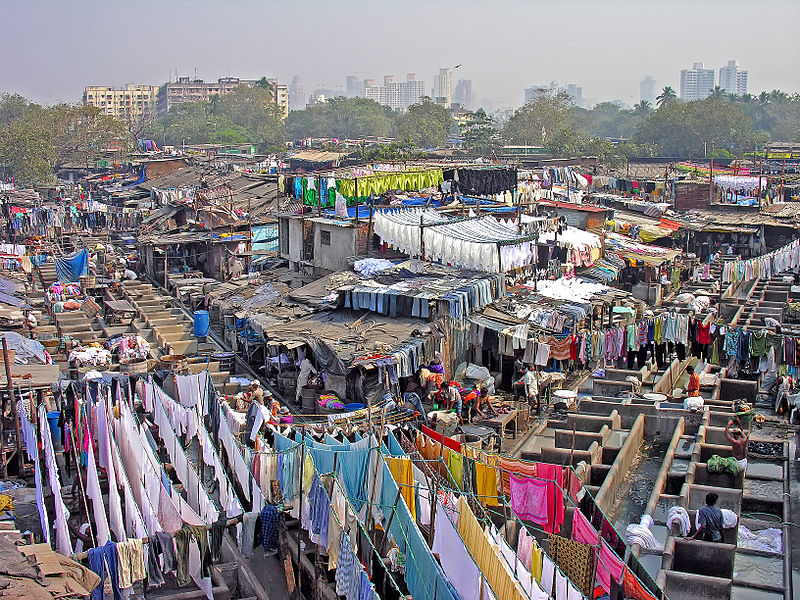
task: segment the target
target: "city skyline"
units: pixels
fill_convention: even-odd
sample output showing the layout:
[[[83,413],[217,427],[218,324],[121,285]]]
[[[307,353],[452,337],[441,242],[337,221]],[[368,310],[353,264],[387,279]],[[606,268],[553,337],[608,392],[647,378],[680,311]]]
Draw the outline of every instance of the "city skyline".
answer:
[[[385,73],[414,73],[430,87],[440,69],[462,64],[452,77],[471,80],[475,90],[499,108],[521,105],[524,90],[534,84],[553,80],[575,82],[596,102],[619,100],[633,106],[639,99],[639,83],[645,75],[652,75],[661,90],[666,85],[679,89],[679,70],[700,60],[717,71],[733,58],[749,70],[748,88],[751,93],[779,89],[792,93],[800,91],[800,42],[790,26],[800,17],[800,3],[774,0],[761,3],[748,22],[756,31],[762,25],[771,31],[768,50],[758,36],[707,36],[710,21],[718,31],[737,26],[743,1],[709,2],[696,6],[684,0],[641,3],[617,0],[602,3],[576,0],[568,8],[559,3],[501,0],[479,21],[469,16],[471,2],[404,3],[402,7],[377,0],[365,14],[363,2],[344,0],[333,5],[307,0],[289,3],[243,1],[236,12],[205,0],[157,3],[141,0],[136,7],[157,8],[160,16],[141,32],[106,25],[129,17],[131,2],[104,3],[100,12],[94,2],[67,5],[50,0],[14,6],[14,26],[0,41],[5,63],[0,71],[0,92],[19,93],[39,103],[79,102],[85,85],[161,85],[177,74],[212,81],[228,75],[247,79],[271,76],[286,84],[299,74],[307,93],[314,88],[342,88],[347,75],[380,81]],[[289,27],[272,29],[267,39],[261,29],[265,22],[293,22],[312,8],[316,17],[306,22],[304,38],[324,40],[322,30],[344,26],[362,35],[338,37],[336,43],[298,44]],[[475,33],[469,44],[450,44],[446,36],[430,36],[424,27],[412,27],[412,17],[424,6],[430,17],[464,33]],[[373,25],[383,17],[403,30],[403,45],[390,45],[386,51],[364,51],[371,44],[378,44],[387,35]],[[572,20],[566,47],[560,27],[541,27],[534,42],[517,31],[531,22],[556,22],[573,14],[581,14],[581,20]],[[617,44],[598,44],[611,31],[635,30],[649,20],[653,26],[647,36],[626,36]],[[219,38],[221,29],[237,36],[237,45],[231,49],[208,43],[204,33]],[[171,41],[176,23],[200,33]],[[46,33],[75,29],[67,44],[61,36]],[[498,34],[505,40],[499,54],[493,43]],[[780,8],[787,17],[776,21],[769,16]],[[693,19],[686,20],[682,10],[692,5]],[[31,45],[28,31],[43,33]],[[514,19],[502,18],[511,11]]]

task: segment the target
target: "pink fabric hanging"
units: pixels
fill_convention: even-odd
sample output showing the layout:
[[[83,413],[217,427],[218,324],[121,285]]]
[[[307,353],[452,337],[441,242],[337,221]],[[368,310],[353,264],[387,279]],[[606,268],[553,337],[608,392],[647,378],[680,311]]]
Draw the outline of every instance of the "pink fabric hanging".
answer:
[[[597,545],[600,538],[598,533],[580,510],[576,508],[573,513],[572,530],[572,540],[593,546]]]
[[[510,477],[511,507],[520,519],[528,520],[546,527],[549,523],[551,503],[548,494],[549,483],[541,480],[518,476],[512,473]]]
[[[565,510],[563,488],[563,469],[561,465],[557,465],[546,463],[537,463],[537,473],[540,478],[548,481],[547,488],[548,510],[548,519],[546,530],[550,533],[559,533],[564,520]]]
[[[597,559],[596,577],[597,581],[605,591],[610,592],[610,580],[612,579],[618,583],[621,582],[625,566],[622,560],[616,554],[605,540],[602,540],[597,550]]]

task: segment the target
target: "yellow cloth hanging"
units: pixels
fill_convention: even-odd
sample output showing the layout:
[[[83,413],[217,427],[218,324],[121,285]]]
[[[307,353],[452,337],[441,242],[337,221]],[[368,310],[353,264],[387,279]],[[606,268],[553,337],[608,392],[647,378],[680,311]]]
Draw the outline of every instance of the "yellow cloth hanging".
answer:
[[[477,565],[486,578],[497,598],[504,600],[523,600],[527,597],[509,569],[503,567],[505,559],[501,557],[499,547],[491,543],[487,534],[483,531],[468,504],[465,496],[460,496],[459,501],[459,532],[467,548],[474,558]]]
[[[463,455],[454,451],[450,451],[447,461],[447,464],[455,484],[459,489],[463,490]]]
[[[534,539],[531,554],[531,558],[530,571],[537,581],[541,583],[543,559],[543,552],[537,541]]]
[[[496,456],[494,460],[495,465],[487,464],[475,461],[476,479],[476,491],[479,501],[488,506],[498,506],[498,501],[497,497],[498,493],[496,460]]]
[[[402,496],[405,500],[411,515],[416,519],[415,504],[415,489],[414,485],[412,464],[410,458],[400,457],[385,457],[391,473],[398,485]]]

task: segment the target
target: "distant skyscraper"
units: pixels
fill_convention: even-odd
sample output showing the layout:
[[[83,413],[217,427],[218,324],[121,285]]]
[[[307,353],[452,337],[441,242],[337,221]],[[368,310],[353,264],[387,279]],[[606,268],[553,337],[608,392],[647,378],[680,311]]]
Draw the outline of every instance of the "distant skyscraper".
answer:
[[[525,105],[535,100],[539,96],[545,94],[550,94],[552,89],[550,86],[540,85],[542,86],[534,86],[524,89],[524,99]]]
[[[359,80],[357,76],[353,75],[347,75],[346,78],[345,95],[349,98],[359,97],[363,97],[364,91],[363,82]]]
[[[570,98],[575,106],[582,107],[582,87],[575,84],[567,84],[566,91],[567,94]]]
[[[443,68],[439,70],[439,74],[434,77],[434,82],[432,90],[432,99],[446,108],[450,107],[452,103],[452,69],[448,68]]]
[[[385,75],[382,86],[375,85],[375,80],[364,80],[364,97],[390,107],[394,110],[405,110],[411,105],[417,103],[424,94],[425,88],[424,82],[417,80],[414,73],[408,73],[406,82],[398,82],[393,75]]]
[[[744,70],[739,67],[738,62],[734,60],[729,60],[726,66],[720,68],[719,75],[719,87],[732,94],[739,95],[743,95],[747,93],[747,87],[748,71]]]
[[[566,93],[574,104],[579,107],[583,106],[582,87],[575,84],[566,84],[566,86],[559,86],[558,81],[551,81],[549,85],[533,86],[524,90],[525,104],[532,102],[540,95],[550,95],[554,96],[560,93]]]
[[[303,110],[306,106],[306,99],[303,85],[298,75],[294,75],[289,86],[289,100],[290,110]]]
[[[476,107],[476,95],[472,87],[472,81],[468,79],[463,79],[458,81],[458,82],[453,93],[453,103],[461,105],[461,107],[468,111],[474,111]]]
[[[404,85],[405,101],[405,109],[412,105],[418,103],[423,96],[425,96],[425,85],[424,81],[418,80],[417,81],[415,73],[407,73],[407,79]]]
[[[680,84],[680,98],[686,100],[700,100],[709,96],[713,90],[715,85],[715,71],[712,69],[706,69],[701,61],[693,64],[692,69],[686,69],[681,71]]]
[[[652,76],[648,75],[640,82],[640,101],[644,102],[645,101],[652,105],[654,105],[656,101],[656,81]]]

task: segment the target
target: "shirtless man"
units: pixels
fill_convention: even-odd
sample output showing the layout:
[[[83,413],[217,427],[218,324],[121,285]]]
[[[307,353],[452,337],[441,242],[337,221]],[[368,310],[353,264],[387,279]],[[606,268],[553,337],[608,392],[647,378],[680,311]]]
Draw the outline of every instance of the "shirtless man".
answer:
[[[725,435],[732,447],[732,454],[738,463],[739,469],[743,474],[746,472],[747,464],[747,451],[748,435],[738,426],[730,429],[734,422],[731,420],[727,425],[725,431]]]

